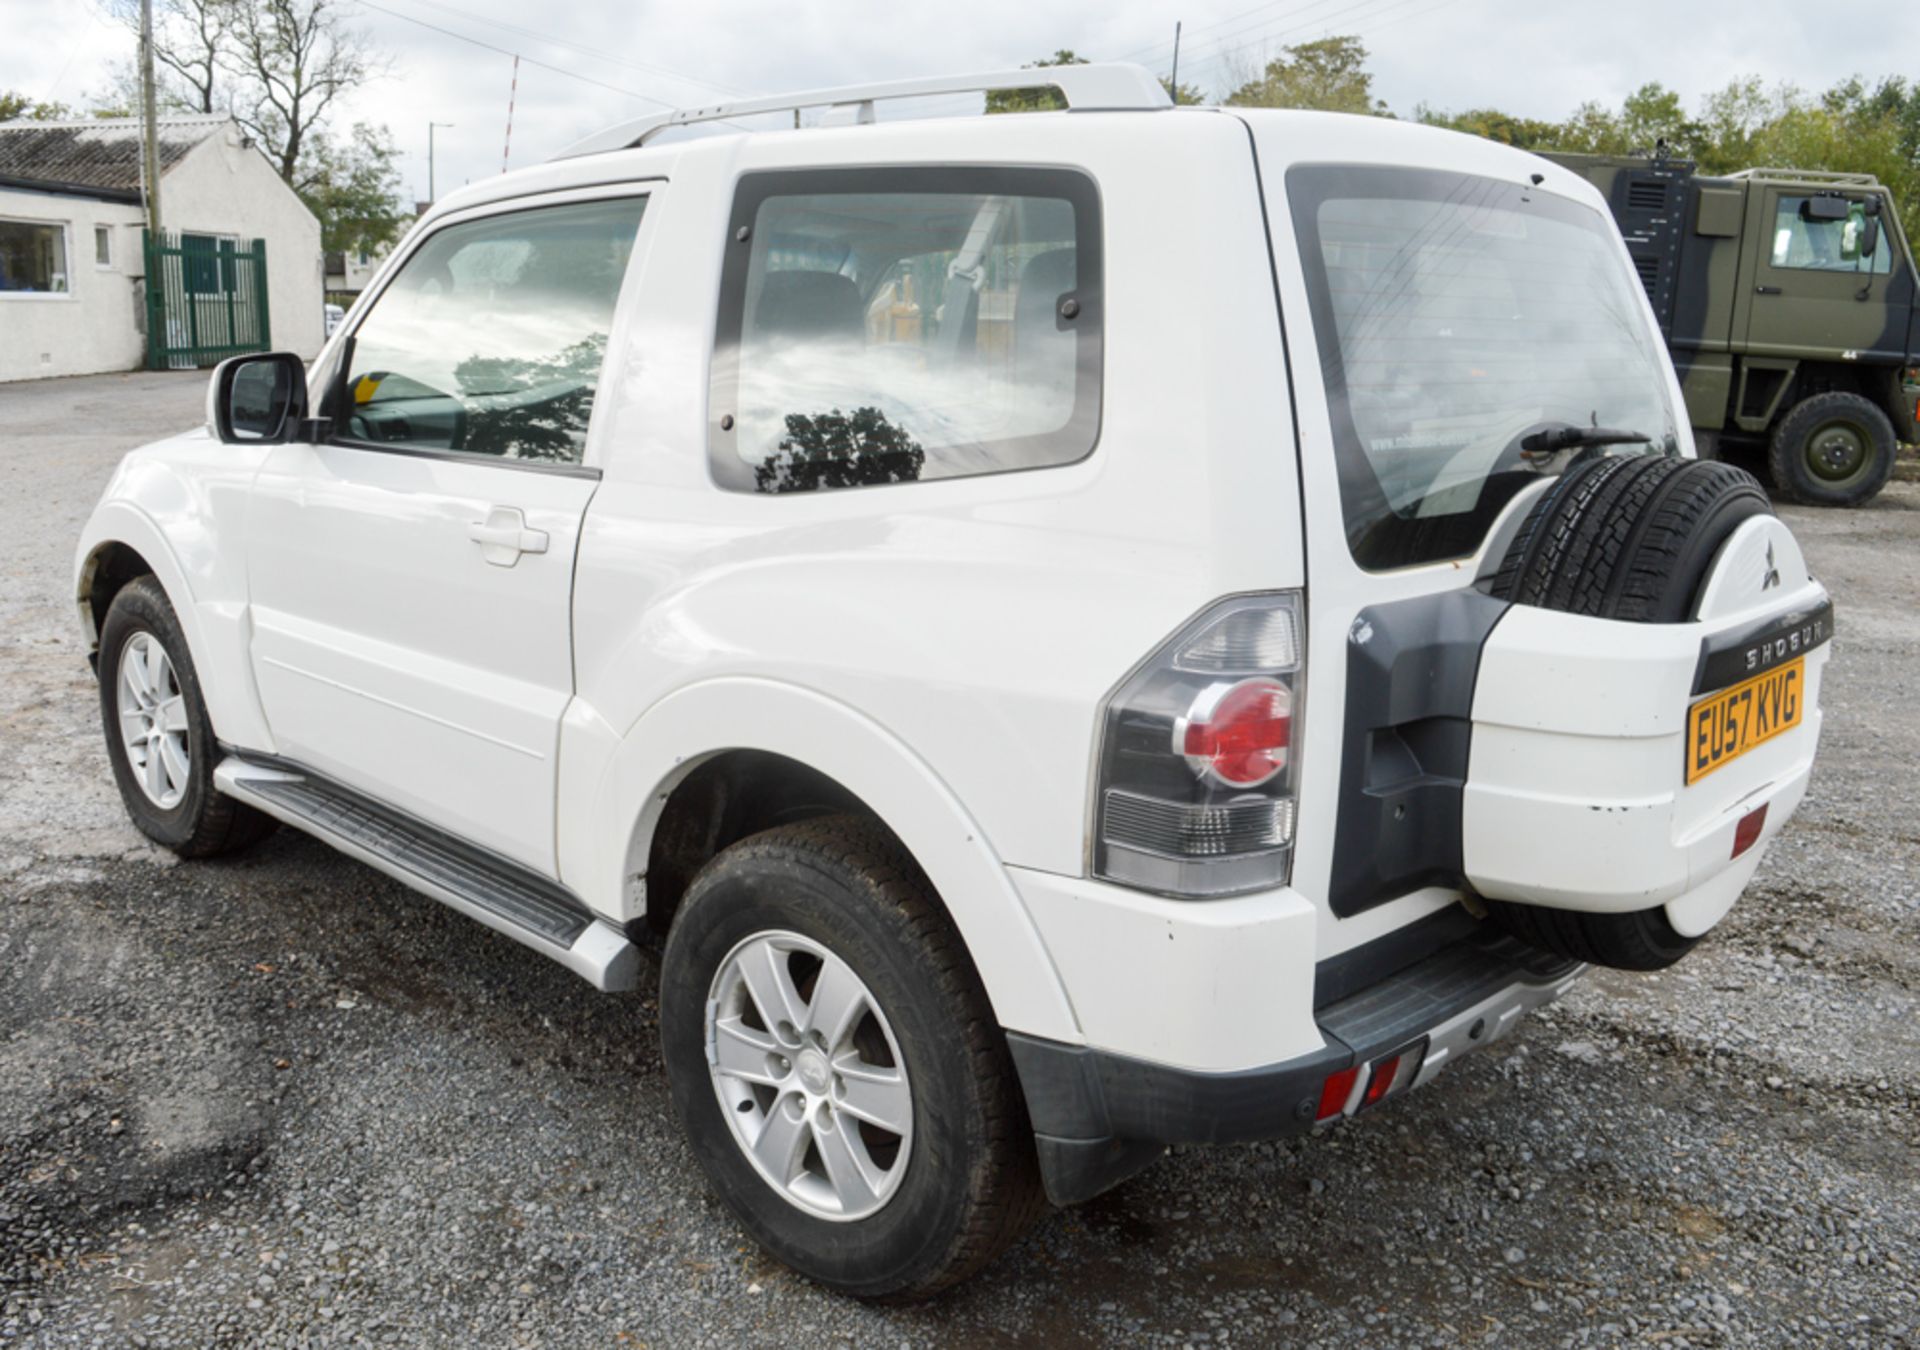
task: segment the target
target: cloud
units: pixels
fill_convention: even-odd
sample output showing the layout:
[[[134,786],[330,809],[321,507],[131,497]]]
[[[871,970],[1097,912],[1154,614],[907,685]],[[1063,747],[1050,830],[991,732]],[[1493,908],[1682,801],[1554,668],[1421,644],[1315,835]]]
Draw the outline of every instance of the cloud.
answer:
[[[514,116],[512,164],[531,165],[598,128],[669,105],[699,104],[732,96],[1021,64],[1064,46],[1101,60],[1130,55],[1165,73],[1176,15],[1186,23],[1181,78],[1220,93],[1237,66],[1251,68],[1280,45],[1335,32],[1358,32],[1370,48],[1377,93],[1403,115],[1421,102],[1449,110],[1490,104],[1532,116],[1559,117],[1589,97],[1611,105],[1646,80],[1660,80],[1692,102],[1740,74],[1818,88],[1855,73],[1898,73],[1893,54],[1920,50],[1920,6],[1883,6],[1846,24],[1799,0],[1750,0],[1745,6],[1678,5],[1666,0],[1540,5],[1512,0],[1183,0],[1177,5],[1131,0],[1079,4],[978,0],[961,7],[906,0],[594,0],[536,6],[513,0],[378,0],[413,23],[347,0],[344,7],[395,56],[395,74],[354,95],[340,117],[388,124],[403,151],[407,189],[425,197],[428,121],[454,123],[435,137],[440,191],[499,172],[505,139],[512,59],[421,26],[429,23],[568,71],[568,75],[522,62]],[[71,100],[104,84],[108,63],[132,55],[133,37],[104,16],[101,0],[0,0],[0,31],[41,37],[0,44],[0,87]]]

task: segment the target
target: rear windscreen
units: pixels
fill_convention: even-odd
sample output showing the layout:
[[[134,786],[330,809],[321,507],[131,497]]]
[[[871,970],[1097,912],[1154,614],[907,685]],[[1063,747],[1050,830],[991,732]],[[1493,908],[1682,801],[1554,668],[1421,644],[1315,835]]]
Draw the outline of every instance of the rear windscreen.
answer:
[[[1521,184],[1433,170],[1308,164],[1287,173],[1287,188],[1308,289],[1332,424],[1348,540],[1359,564],[1375,571],[1461,557],[1475,552],[1501,508],[1529,484],[1562,471],[1580,454],[1673,452],[1676,428],[1661,349],[1610,220],[1584,206]],[[1641,438],[1602,447],[1566,446],[1544,437],[1594,427],[1633,432]]]

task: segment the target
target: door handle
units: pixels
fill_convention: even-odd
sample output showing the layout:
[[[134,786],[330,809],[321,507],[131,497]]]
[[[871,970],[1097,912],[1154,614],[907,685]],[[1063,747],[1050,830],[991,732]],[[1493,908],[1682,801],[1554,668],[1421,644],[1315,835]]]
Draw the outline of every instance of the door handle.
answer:
[[[1761,285],[1757,285],[1755,289],[1757,294],[1768,295],[1778,295],[1782,293],[1782,288],[1777,286]]]
[[[528,528],[522,511],[518,508],[494,507],[485,520],[469,523],[468,538],[481,546],[482,558],[493,566],[514,567],[522,554],[543,554],[548,550],[549,536],[546,532]]]

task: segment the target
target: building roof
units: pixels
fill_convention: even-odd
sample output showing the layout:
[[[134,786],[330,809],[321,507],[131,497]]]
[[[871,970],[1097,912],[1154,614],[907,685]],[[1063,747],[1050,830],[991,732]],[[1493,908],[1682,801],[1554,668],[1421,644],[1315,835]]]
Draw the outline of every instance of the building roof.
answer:
[[[113,118],[75,121],[15,121],[0,123],[0,186],[13,186],[114,200],[138,200],[141,186],[142,127],[140,118]],[[231,123],[226,115],[161,116],[158,120],[159,159],[163,176],[202,142]]]

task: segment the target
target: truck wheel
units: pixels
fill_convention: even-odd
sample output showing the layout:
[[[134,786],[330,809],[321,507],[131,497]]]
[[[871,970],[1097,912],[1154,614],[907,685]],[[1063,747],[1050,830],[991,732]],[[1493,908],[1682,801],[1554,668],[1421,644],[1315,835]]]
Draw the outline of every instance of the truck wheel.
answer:
[[[960,939],[915,863],[883,828],[855,816],[833,816],[768,830],[725,849],[698,874],[673,920],[663,956],[659,1005],[663,1054],[674,1104],[691,1147],[723,1200],[758,1242],[781,1261],[820,1283],[860,1297],[903,1301],[925,1297],[965,1278],[997,1256],[1038,1213],[1042,1203],[1031,1131],[1008,1051]]]
[[[276,820],[215,790],[212,774],[220,754],[183,632],[159,582],[150,575],[134,579],[115,595],[101,628],[98,673],[103,725],[115,779],[133,823],[152,840],[185,858],[203,858],[241,848],[272,833]]]
[[[1848,392],[1828,392],[1807,398],[1793,407],[1776,425],[1770,443],[1769,464],[1774,486],[1787,498],[1804,504],[1848,507],[1861,505],[1875,497],[1889,480],[1895,464],[1896,438],[1892,422],[1883,410],[1865,397]]]
[[[1494,597],[1561,611],[1634,622],[1675,623],[1690,619],[1699,591],[1725,538],[1744,520],[1772,511],[1764,492],[1750,474],[1729,464],[1671,457],[1604,457],[1570,468],[1535,504],[1492,584]],[[1661,907],[1620,914],[1596,914],[1488,899],[1489,917],[1509,934],[1532,946],[1567,958],[1628,970],[1655,970],[1675,963],[1698,941],[1675,932]]]

